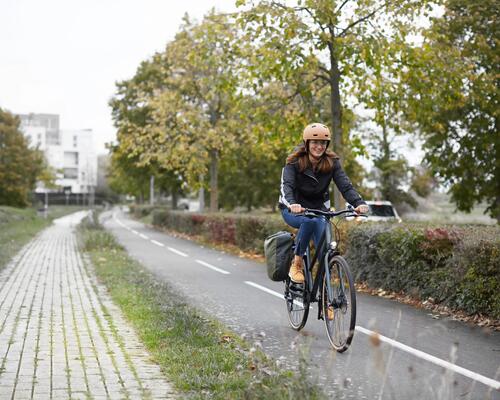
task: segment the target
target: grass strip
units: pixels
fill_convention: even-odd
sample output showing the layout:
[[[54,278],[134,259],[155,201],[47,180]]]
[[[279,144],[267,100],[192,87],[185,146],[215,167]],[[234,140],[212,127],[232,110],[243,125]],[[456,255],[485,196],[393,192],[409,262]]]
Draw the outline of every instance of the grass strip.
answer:
[[[100,225],[87,218],[79,228],[79,239],[82,247],[89,255],[98,278],[107,288],[114,302],[118,305],[166,376],[184,399],[326,399],[321,389],[305,378],[305,362],[301,363],[301,372],[281,371],[263,352],[253,348],[236,334],[219,323],[190,306],[184,298],[166,283],[159,281],[137,262],[129,257],[124,249],[117,243],[112,235],[103,230]]]
[[[73,206],[50,206],[46,218],[38,215],[36,210],[32,208],[23,209],[5,206],[0,206],[0,269],[2,269],[20,249],[34,237],[40,231],[51,224],[53,220],[68,214],[81,210],[83,207]]]

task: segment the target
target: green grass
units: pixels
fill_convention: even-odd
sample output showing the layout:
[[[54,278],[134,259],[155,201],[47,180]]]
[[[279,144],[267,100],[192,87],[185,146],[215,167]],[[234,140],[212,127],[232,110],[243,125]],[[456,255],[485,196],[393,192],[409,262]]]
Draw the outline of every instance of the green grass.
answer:
[[[0,206],[0,270],[4,267],[16,253],[40,231],[51,224],[52,220],[81,209],[81,207],[73,206],[51,206],[48,211],[47,218],[38,215],[36,210],[32,208],[21,209],[5,206]]]
[[[274,362],[216,321],[195,309],[166,283],[160,282],[137,262],[131,259],[110,234],[87,219],[80,227],[79,236],[82,247],[89,254],[99,279],[107,287],[114,302],[118,304],[139,335],[145,345],[169,380],[184,399],[321,399],[326,398],[318,387],[305,378],[305,370],[298,374],[277,369]]]

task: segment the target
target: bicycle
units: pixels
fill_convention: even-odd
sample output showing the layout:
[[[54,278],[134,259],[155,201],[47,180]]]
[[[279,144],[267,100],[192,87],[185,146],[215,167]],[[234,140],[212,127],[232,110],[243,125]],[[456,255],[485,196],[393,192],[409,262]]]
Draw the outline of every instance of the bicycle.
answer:
[[[318,319],[324,319],[328,338],[332,346],[336,351],[341,353],[347,350],[353,338],[356,320],[356,296],[353,277],[347,262],[338,251],[338,244],[333,238],[332,226],[336,229],[338,238],[338,230],[336,224],[330,220],[334,217],[353,217],[363,216],[365,215],[356,213],[350,205],[347,209],[339,211],[326,211],[311,209],[305,209],[303,215],[313,218],[318,217],[327,219],[328,223],[312,259],[309,245],[303,257],[304,284],[293,283],[288,276],[285,281],[285,291],[284,295],[286,302],[288,315],[291,327],[299,332],[306,324],[311,303],[318,302]],[[313,267],[319,258],[319,266],[313,281]],[[321,283],[321,292],[317,292]]]

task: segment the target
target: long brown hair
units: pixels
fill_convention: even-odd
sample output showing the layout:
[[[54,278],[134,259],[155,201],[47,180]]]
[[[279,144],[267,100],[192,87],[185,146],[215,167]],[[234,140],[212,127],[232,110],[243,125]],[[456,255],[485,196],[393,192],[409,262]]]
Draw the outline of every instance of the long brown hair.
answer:
[[[299,171],[302,172],[308,168],[312,168],[312,164],[309,158],[307,148],[306,150],[306,145],[302,142],[287,158],[286,163],[289,164],[293,163],[298,162],[299,166]],[[339,158],[335,152],[326,149],[319,161],[316,167],[315,172],[327,173],[333,170],[334,160]]]

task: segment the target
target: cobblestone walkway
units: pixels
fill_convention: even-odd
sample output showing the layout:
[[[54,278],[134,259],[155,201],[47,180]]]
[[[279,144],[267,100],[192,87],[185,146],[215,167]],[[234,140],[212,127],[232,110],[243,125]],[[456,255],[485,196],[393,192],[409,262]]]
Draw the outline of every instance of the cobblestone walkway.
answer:
[[[0,274],[0,399],[174,399],[174,393],[161,374],[158,366],[152,362],[131,328],[124,320],[119,310],[111,301],[104,288],[98,285],[93,275],[91,266],[85,262],[77,248],[74,226],[82,217],[82,212],[59,220],[29,243]]]

